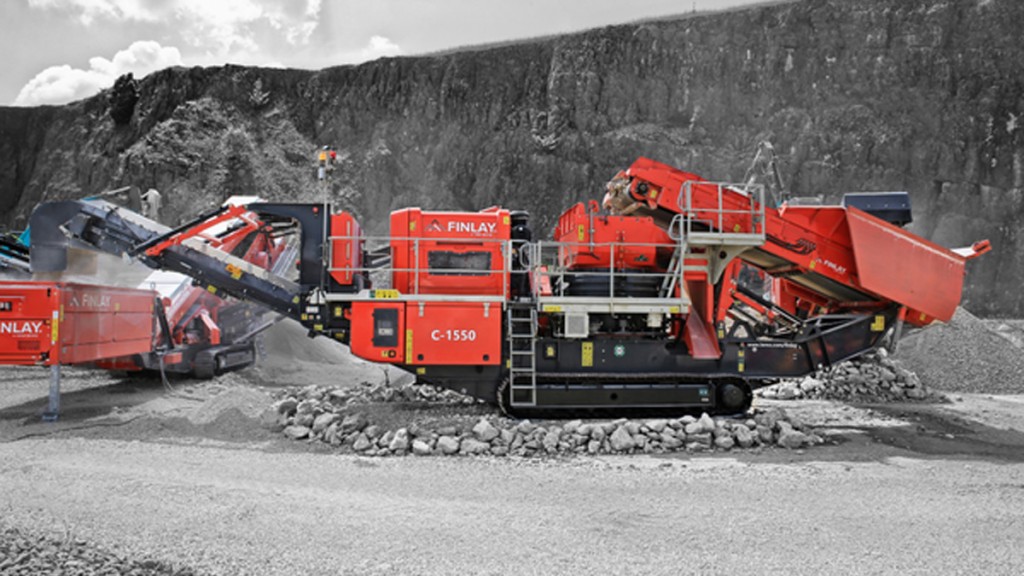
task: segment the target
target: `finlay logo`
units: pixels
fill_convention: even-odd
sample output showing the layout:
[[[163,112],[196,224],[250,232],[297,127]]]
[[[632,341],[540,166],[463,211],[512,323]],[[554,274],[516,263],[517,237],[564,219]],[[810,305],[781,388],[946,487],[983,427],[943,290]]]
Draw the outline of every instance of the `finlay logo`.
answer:
[[[26,335],[27,334],[39,334],[43,331],[44,321],[4,321],[0,323],[0,334]]]
[[[85,293],[80,295],[74,295],[70,300],[70,305],[77,308],[105,308],[110,306],[111,300],[111,295],[98,295]]]
[[[448,221],[444,226],[438,219],[434,219],[426,226],[425,230],[429,232],[466,233],[478,236],[486,236],[495,234],[497,225],[495,222],[480,222]]]
[[[478,222],[480,223],[468,222],[451,221],[447,223],[447,232],[462,233],[469,233],[475,235],[492,235],[495,233],[497,224],[493,222]]]

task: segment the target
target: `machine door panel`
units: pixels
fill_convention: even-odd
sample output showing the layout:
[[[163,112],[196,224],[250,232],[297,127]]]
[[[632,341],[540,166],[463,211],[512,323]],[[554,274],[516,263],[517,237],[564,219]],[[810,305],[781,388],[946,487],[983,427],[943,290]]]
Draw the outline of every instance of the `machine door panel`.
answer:
[[[405,344],[403,320],[406,306],[403,302],[387,301],[353,302],[351,317],[351,329],[350,348],[355,355],[365,359],[377,362],[402,363],[405,358],[404,348]]]
[[[502,341],[501,304],[469,303],[447,303],[426,302],[407,306],[406,325],[407,364],[418,365],[495,365],[500,363]]]

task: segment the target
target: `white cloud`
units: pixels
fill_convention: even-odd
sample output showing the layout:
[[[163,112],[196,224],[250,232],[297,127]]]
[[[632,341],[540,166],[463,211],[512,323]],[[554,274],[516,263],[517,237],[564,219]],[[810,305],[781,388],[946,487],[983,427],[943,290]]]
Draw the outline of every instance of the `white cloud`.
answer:
[[[197,48],[215,51],[223,56],[232,52],[258,50],[254,28],[262,23],[278,31],[285,40],[294,45],[308,44],[311,34],[318,27],[322,0],[206,0],[29,0],[29,6],[39,9],[71,12],[77,14],[82,23],[89,26],[98,20],[121,22],[167,23],[179,31],[186,42]]]
[[[376,58],[400,56],[403,52],[400,46],[389,39],[375,34],[370,40],[367,46],[362,49],[358,54],[358,61],[363,62],[378,59]]]
[[[29,6],[33,8],[41,9],[70,11],[79,13],[79,19],[86,25],[91,25],[95,19],[127,20],[146,22],[153,22],[159,19],[158,11],[148,6],[144,0],[28,0]]]
[[[38,74],[23,87],[14,102],[16,106],[29,106],[45,104],[62,104],[90,96],[111,85],[118,76],[131,72],[137,77],[171,66],[182,65],[180,51],[174,47],[165,47],[154,41],[137,41],[124,50],[118,52],[109,60],[102,57],[94,57],[89,59],[89,69],[79,69],[66,65],[49,67]]]

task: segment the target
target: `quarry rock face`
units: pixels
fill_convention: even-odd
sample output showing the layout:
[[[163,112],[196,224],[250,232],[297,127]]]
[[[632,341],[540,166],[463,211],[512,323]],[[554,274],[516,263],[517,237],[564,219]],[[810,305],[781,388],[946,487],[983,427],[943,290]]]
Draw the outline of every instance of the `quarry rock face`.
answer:
[[[161,190],[167,223],[185,220],[235,194],[257,194],[271,201],[318,201],[326,194],[336,206],[353,211],[371,234],[386,233],[388,211],[407,206],[471,211],[496,204],[532,211],[536,238],[547,236],[560,210],[576,201],[600,198],[604,183],[642,154],[715,180],[744,181],[759,142],[774,144],[783,180],[793,194],[838,202],[844,191],[909,190],[914,207],[913,231],[948,247],[991,238],[995,252],[971,265],[965,289],[965,306],[977,314],[1024,315],[1024,297],[1016,288],[1024,279],[1024,240],[1016,230],[1024,205],[1024,48],[1019,41],[1024,5],[1016,0],[811,0],[617,26],[562,37],[420,57],[390,59],[317,71],[225,67],[163,70],[138,81],[138,100],[124,125],[112,121],[109,92],[61,107],[0,108],[0,226],[21,228],[37,202],[84,196],[129,184]],[[336,146],[340,161],[326,192],[315,183],[314,151],[325,143]]]

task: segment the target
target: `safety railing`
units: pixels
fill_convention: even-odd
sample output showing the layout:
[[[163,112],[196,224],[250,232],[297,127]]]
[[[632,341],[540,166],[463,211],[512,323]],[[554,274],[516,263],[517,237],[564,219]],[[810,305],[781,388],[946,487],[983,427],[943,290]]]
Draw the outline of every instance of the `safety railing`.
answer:
[[[402,238],[378,236],[333,236],[328,238],[329,251],[339,241],[362,242],[367,259],[362,265],[328,266],[327,271],[365,275],[375,290],[397,290],[399,297],[411,300],[453,300],[510,299],[514,294],[536,299],[548,298],[589,300],[632,299],[686,301],[685,295],[661,294],[666,278],[675,275],[680,279],[686,270],[706,270],[705,265],[685,262],[705,259],[702,254],[689,254],[685,259],[680,255],[678,268],[666,269],[678,245],[674,243],[612,243],[498,240],[457,238]],[[463,253],[473,247],[499,258],[500,262],[491,261],[487,267],[448,265],[442,268],[431,268],[428,252],[441,250],[449,246]],[[408,265],[395,266],[392,245],[408,241]],[[629,258],[642,253],[644,262],[630,264]],[[354,299],[355,295],[332,295],[337,299]],[[333,262],[328,251],[328,262]]]
[[[760,184],[745,185],[741,184],[695,181],[687,181],[683,186],[678,202],[679,214],[674,218],[669,231],[672,237],[677,239],[684,238],[689,244],[720,245],[759,245],[766,240],[765,219],[765,187]]]
[[[607,243],[538,241],[530,244],[529,257],[535,287],[550,287],[549,291],[538,295],[560,298],[648,298],[671,299],[674,294],[661,294],[660,290],[666,278],[676,275],[680,277],[685,270],[704,270],[705,266],[689,265],[674,269],[670,266],[674,250],[679,248],[676,244],[620,242]],[[704,258],[698,254],[690,254],[690,260]],[[639,257],[643,262],[634,261]]]
[[[514,270],[512,264],[516,246],[526,245],[520,241],[473,238],[366,236],[329,236],[326,243],[325,258],[328,263],[334,262],[333,253],[336,242],[350,247],[361,244],[366,259],[361,265],[339,266],[328,265],[327,272],[366,276],[374,290],[396,291],[396,297],[408,300],[431,300],[472,301],[505,300],[510,299],[510,278],[512,274],[526,274],[526,270]],[[396,254],[394,248],[396,243],[409,251],[406,255]],[[355,295],[332,295],[332,299],[351,299]],[[394,259],[407,261],[409,265],[395,265]],[[431,253],[443,255],[431,260]],[[460,262],[474,264],[470,266],[460,265]]]

